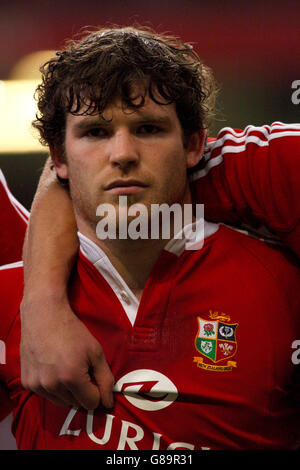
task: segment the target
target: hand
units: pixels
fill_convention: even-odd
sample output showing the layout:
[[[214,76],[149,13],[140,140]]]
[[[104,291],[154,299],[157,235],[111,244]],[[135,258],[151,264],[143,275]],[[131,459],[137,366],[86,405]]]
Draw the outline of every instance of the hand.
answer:
[[[30,302],[24,298],[21,305],[21,322],[22,330],[20,351],[21,355],[21,379],[23,387],[40,395],[58,405],[82,407],[88,409],[96,409],[101,402],[104,407],[113,408],[113,395],[112,390],[114,383],[114,379],[106,360],[101,346],[81,321],[76,317],[71,309],[67,299],[54,302],[51,298],[40,301],[35,300]]]

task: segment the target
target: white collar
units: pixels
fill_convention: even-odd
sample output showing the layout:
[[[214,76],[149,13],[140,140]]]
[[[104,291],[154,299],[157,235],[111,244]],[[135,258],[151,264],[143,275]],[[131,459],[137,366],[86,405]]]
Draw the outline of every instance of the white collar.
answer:
[[[201,242],[216,232],[219,228],[219,224],[211,223],[204,220],[203,223],[195,222],[187,225],[179,232],[165,245],[164,250],[168,251],[178,256],[180,256],[186,248],[188,241],[190,246],[187,248],[193,250],[197,250],[202,248]],[[103,258],[108,258],[104,251],[94,242],[80,232],[78,232],[81,250],[86,257],[94,264],[101,260]],[[189,242],[192,238],[185,235],[191,235],[193,230],[196,235],[196,242],[194,243]]]
[[[134,325],[139,305],[139,301],[112,264],[103,250],[91,240],[80,232],[78,234],[80,245],[80,249],[82,253],[94,266],[102,275],[115,293],[122,305],[126,313],[131,324]],[[183,239],[175,238],[171,239],[163,249],[175,255],[180,256],[186,248],[187,241],[192,239],[186,237],[193,230],[196,235],[197,243],[191,244],[189,249],[194,250],[202,249],[203,240],[217,231],[220,225],[216,224],[205,222],[200,224],[197,221],[184,227],[182,231],[177,234],[177,238],[181,232]]]

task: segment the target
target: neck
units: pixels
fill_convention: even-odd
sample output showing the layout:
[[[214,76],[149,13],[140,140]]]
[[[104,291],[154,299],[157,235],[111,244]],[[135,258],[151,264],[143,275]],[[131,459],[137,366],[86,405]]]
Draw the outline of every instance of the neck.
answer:
[[[98,247],[102,249],[122,278],[138,299],[140,299],[147,280],[153,267],[160,255],[163,249],[169,240],[164,239],[130,240],[132,239],[120,240],[99,240],[96,236],[95,231],[86,227],[78,227],[80,232],[94,242]]]
[[[123,239],[115,238],[117,239],[108,238],[104,240],[97,238],[95,227],[92,227],[87,221],[78,216],[77,221],[78,228],[81,233],[86,236],[102,249],[120,275],[138,299],[140,298],[148,277],[162,251],[169,241],[174,235],[174,224],[171,223],[170,238],[149,239],[130,239],[132,238]],[[187,197],[185,202],[190,203],[191,199]],[[183,220],[181,220],[182,225],[183,227]]]

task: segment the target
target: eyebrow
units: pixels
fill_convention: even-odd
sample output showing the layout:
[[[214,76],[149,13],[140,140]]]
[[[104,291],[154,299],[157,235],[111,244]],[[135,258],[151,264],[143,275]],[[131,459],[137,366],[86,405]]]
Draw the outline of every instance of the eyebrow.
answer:
[[[99,116],[94,118],[88,118],[84,119],[79,122],[75,123],[73,127],[76,130],[83,131],[94,126],[101,126],[108,127],[111,125],[112,121],[109,120],[107,121],[103,119],[99,119]],[[155,123],[168,125],[171,123],[171,119],[167,116],[157,116],[152,114],[148,114],[144,113],[146,114],[137,115],[137,117],[133,119],[133,123],[135,122],[139,124],[151,123]]]

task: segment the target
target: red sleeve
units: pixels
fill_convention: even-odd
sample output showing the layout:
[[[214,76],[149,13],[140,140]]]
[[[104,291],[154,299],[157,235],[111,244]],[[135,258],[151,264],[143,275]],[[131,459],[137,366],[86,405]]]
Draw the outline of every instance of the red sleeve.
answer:
[[[18,374],[19,368],[19,343],[17,342],[13,345],[13,349],[9,347],[8,340],[9,335],[12,330],[19,313],[19,308],[23,292],[23,278],[22,263],[18,262],[7,266],[0,267],[0,340],[6,347],[1,349],[0,372],[0,421],[6,417],[11,412],[13,403],[10,399],[8,392],[8,382]]]
[[[12,195],[7,185],[7,184],[4,176],[0,169],[0,265],[3,265],[15,262],[22,259],[22,248],[29,217],[29,213]]]
[[[209,220],[235,224],[241,222],[248,224],[256,228],[263,225],[277,235],[300,256],[300,124],[285,124],[276,122],[269,126],[256,127],[252,126],[246,127],[244,131],[227,128],[222,129],[215,140],[208,143],[201,169],[191,175],[191,187],[194,201],[205,204],[205,218]]]
[[[11,400],[9,400],[7,393],[3,386],[0,383],[0,422],[6,418],[11,412],[13,408]]]

